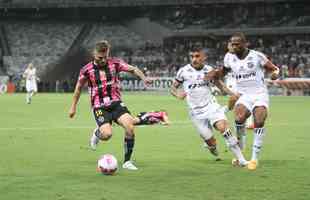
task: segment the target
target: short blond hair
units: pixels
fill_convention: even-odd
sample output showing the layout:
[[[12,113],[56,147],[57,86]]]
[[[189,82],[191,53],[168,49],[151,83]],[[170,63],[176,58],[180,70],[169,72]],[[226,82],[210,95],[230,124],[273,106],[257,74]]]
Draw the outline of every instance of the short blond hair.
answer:
[[[98,53],[101,52],[106,52],[109,48],[110,50],[111,46],[107,40],[103,40],[101,41],[96,43],[95,45],[94,52]]]

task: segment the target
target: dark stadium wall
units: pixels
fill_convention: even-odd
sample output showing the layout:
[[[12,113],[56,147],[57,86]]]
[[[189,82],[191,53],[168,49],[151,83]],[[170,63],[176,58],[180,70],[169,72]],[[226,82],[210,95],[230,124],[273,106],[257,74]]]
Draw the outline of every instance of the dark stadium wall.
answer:
[[[169,29],[163,26],[158,23],[150,21],[150,19],[146,17],[134,19],[127,23],[127,27],[133,31],[144,37],[146,39],[156,43],[162,44],[163,42],[163,38],[167,37],[171,32]]]
[[[42,75],[42,80],[52,82],[58,80],[67,80],[76,79],[78,75],[80,68],[90,61],[91,59],[91,54],[85,48],[81,48],[79,49],[69,53],[64,56],[56,63],[51,64],[46,67],[49,69],[46,73]]]

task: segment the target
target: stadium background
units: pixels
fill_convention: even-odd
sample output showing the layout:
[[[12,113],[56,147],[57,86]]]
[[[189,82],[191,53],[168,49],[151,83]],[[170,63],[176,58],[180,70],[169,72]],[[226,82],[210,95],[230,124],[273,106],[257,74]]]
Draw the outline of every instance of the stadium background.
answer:
[[[221,66],[225,49],[229,35],[236,31],[242,31],[248,35],[250,47],[263,52],[273,60],[281,69],[281,79],[290,80],[303,77],[301,86],[270,83],[271,94],[298,95],[309,95],[309,85],[307,80],[310,76],[310,40],[309,36],[310,28],[310,2],[303,0],[213,0],[200,1],[196,0],[133,0],[129,1],[123,0],[114,1],[110,0],[101,1],[97,0],[0,0],[0,79],[3,85],[10,79],[15,86],[17,92],[24,91],[25,85],[21,75],[28,63],[33,62],[39,73],[41,80],[38,85],[40,92],[72,92],[79,69],[90,59],[90,51],[96,41],[103,39],[109,40],[112,45],[112,56],[119,56],[142,69],[151,77],[162,77],[151,87],[165,90],[171,82],[168,77],[174,76],[177,69],[189,61],[186,50],[193,45],[199,44],[209,49],[209,63],[215,66]],[[142,89],[133,77],[124,77],[124,88],[131,90]]]

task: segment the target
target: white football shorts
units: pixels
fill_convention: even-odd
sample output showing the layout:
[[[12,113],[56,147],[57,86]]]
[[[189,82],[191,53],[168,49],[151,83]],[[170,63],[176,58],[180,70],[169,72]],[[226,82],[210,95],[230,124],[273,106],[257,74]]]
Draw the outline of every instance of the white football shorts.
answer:
[[[37,92],[37,84],[35,80],[26,80],[26,88],[27,92],[33,92],[31,91]]]
[[[267,93],[259,93],[255,94],[242,94],[238,100],[237,101],[235,105],[241,104],[245,106],[251,113],[255,107],[260,106],[264,106],[267,110],[269,107],[269,94]]]
[[[189,113],[192,121],[201,137],[205,139],[205,140],[210,139],[213,135],[213,131],[212,131],[214,124],[218,121],[223,120],[227,120],[224,110],[218,103],[211,103],[213,104],[209,104],[206,109],[201,109],[206,111],[198,114]]]

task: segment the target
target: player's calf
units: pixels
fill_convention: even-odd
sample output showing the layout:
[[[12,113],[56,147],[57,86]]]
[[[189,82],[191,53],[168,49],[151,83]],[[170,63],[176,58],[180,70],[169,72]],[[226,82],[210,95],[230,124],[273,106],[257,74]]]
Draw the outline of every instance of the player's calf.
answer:
[[[223,134],[223,136],[226,142],[226,144],[232,153],[234,154],[240,165],[247,165],[247,162],[244,157],[239,146],[238,145],[238,140],[234,137],[229,129],[227,129]]]

